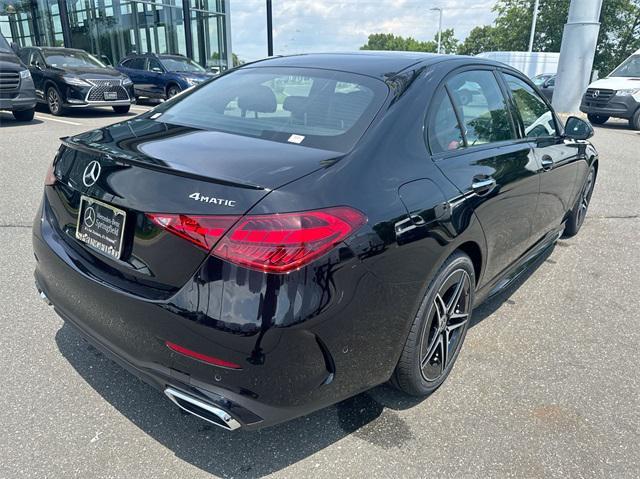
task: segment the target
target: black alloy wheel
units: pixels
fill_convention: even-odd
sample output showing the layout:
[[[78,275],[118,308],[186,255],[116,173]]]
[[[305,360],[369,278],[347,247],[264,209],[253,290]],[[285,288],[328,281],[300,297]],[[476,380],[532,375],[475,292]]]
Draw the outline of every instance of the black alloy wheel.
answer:
[[[423,396],[430,394],[442,384],[450,372],[463,344],[470,321],[473,304],[475,280],[473,265],[469,257],[463,253],[457,251],[447,260],[434,279],[415,319],[392,381],[398,388],[409,394]]]
[[[595,167],[591,166],[586,180],[575,207],[572,211],[567,220],[565,228],[564,237],[570,237],[578,233],[585,219],[593,192],[595,184],[596,174]]]
[[[64,112],[63,102],[58,90],[54,87],[49,87],[47,91],[47,103],[50,113],[56,116],[61,116]]]

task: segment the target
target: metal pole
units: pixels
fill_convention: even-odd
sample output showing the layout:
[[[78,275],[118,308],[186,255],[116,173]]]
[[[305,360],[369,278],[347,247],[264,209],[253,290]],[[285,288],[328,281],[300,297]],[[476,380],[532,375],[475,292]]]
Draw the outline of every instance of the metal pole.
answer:
[[[533,50],[533,46],[536,29],[537,20],[539,9],[539,0],[535,0],[534,5],[532,25],[531,28],[528,52],[532,52]]]
[[[441,52],[441,44],[442,24],[442,16],[443,12],[441,7],[435,7],[430,9],[432,11],[438,11],[439,13],[439,21],[438,34],[438,38],[437,53],[440,54]]]
[[[569,9],[568,20],[564,29],[554,94],[553,99],[554,108],[561,113],[573,113],[578,112],[582,97],[589,83],[591,74],[600,25],[599,18],[602,4],[602,0],[572,0]]]
[[[267,20],[267,39],[268,55],[269,57],[273,56],[273,42],[272,19],[272,0],[266,0]]]

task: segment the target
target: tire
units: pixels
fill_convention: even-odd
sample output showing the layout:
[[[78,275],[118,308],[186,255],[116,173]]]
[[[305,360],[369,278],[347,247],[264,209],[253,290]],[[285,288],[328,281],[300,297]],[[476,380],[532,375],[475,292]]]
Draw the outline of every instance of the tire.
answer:
[[[584,185],[579,196],[576,204],[572,210],[566,222],[563,237],[571,237],[576,235],[580,229],[585,219],[588,208],[595,184],[596,176],[596,171],[594,166],[591,166]]]
[[[445,381],[453,367],[465,338],[470,321],[475,291],[475,277],[473,263],[467,255],[461,252],[455,252],[444,263],[432,281],[416,315],[391,381],[398,389],[410,395],[422,397],[431,394]],[[445,341],[448,345],[447,349],[441,348]]]
[[[47,99],[47,105],[51,114],[55,116],[60,116],[64,114],[65,110],[63,103],[62,97],[56,87],[50,86],[47,90],[46,101]]]
[[[125,114],[129,112],[130,110],[130,105],[123,105],[121,106],[114,106],[112,107],[115,113],[118,114]]]
[[[30,109],[26,110],[14,111],[12,112],[15,119],[18,121],[28,122],[33,120],[35,112],[35,108]]]
[[[635,130],[640,130],[640,109],[638,109],[635,113],[629,120],[630,127]]]
[[[181,92],[181,90],[179,86],[171,84],[167,89],[166,99],[169,99]]]
[[[587,116],[589,121],[593,124],[597,125],[601,125],[605,123],[609,120],[610,116],[605,116],[593,114],[588,114]]]

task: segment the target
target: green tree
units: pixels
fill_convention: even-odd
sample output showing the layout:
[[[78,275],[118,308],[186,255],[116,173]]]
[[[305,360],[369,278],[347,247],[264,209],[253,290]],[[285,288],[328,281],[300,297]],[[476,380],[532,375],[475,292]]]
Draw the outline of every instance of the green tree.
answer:
[[[362,50],[405,51],[416,51],[433,53],[437,53],[437,32],[433,40],[429,41],[418,41],[411,37],[406,38],[398,35],[381,33],[369,34],[367,43],[359,48]],[[442,31],[441,38],[441,46],[443,53],[455,54],[459,46],[459,41],[455,36],[454,29],[447,29]]]
[[[593,68],[599,70],[602,76],[608,74],[615,66],[640,47],[640,0],[604,0],[600,20],[601,25]],[[475,54],[485,51],[525,51],[528,47],[530,31],[533,14],[533,0],[498,0],[494,8],[497,15],[493,25],[474,28],[457,51],[462,54]],[[568,17],[569,1],[549,0],[540,0],[536,34],[534,38],[534,51],[560,52],[563,30]]]

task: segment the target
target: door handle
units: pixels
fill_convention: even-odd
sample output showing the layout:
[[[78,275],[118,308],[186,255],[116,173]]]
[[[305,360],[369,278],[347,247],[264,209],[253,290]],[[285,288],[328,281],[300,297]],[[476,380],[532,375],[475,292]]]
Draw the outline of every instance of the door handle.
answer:
[[[543,170],[546,171],[551,170],[554,166],[554,161],[551,156],[547,155],[545,155],[541,158],[541,162]]]
[[[488,194],[494,188],[496,184],[496,180],[491,177],[484,177],[480,178],[476,177],[472,181],[471,188],[478,196],[482,196]]]

